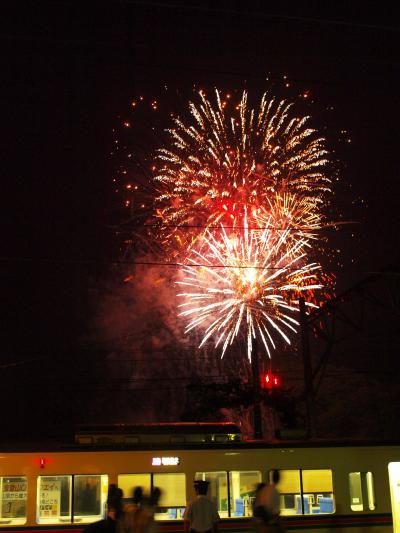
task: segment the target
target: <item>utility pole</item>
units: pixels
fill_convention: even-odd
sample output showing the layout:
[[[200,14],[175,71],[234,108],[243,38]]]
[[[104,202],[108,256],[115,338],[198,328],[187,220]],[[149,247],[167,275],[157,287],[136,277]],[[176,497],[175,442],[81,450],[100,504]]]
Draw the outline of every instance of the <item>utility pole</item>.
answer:
[[[310,437],[314,434],[313,411],[313,387],[312,372],[310,350],[308,333],[305,301],[303,297],[299,297],[300,322],[301,328],[302,350],[303,359],[304,381],[305,391],[304,389],[306,408],[306,424],[307,436]]]
[[[259,362],[258,345],[257,338],[253,338],[252,343],[252,353],[251,360],[252,370],[253,392],[253,421],[254,439],[262,439],[263,435],[262,427],[261,404],[260,406],[261,398],[261,387],[259,366]]]

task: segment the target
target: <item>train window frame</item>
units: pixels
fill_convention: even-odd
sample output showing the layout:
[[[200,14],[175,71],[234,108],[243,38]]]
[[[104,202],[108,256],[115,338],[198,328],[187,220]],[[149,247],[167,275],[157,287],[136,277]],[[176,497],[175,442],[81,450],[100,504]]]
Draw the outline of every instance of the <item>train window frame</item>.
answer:
[[[186,473],[182,472],[152,472],[152,488],[157,487],[161,489],[161,495],[158,510],[155,514],[156,520],[181,520],[183,519],[186,506]],[[180,478],[180,493],[181,500],[174,502],[165,502],[165,497],[162,495],[166,493],[162,483],[159,483],[156,479],[157,477],[161,478],[165,476],[176,476],[177,482]],[[167,517],[163,516],[167,513]],[[169,499],[170,495],[168,495]]]
[[[53,474],[51,475],[43,475],[37,476],[36,505],[36,523],[45,525],[48,524],[72,524],[72,474]],[[45,491],[41,489],[42,481],[47,479],[53,482],[60,482],[59,491],[59,497],[49,496],[49,503],[45,504],[43,498],[42,492],[57,492],[55,491]],[[62,479],[55,479],[58,478],[64,478],[67,480],[68,498],[67,503],[68,511],[66,515],[62,516],[61,512],[62,486],[61,487]],[[57,515],[57,518],[52,516],[41,516],[41,505],[51,505],[59,506],[60,510]]]
[[[99,474],[61,474],[43,475],[37,476],[36,501],[36,523],[41,525],[64,524],[89,524],[105,518],[106,514],[106,505],[109,482],[109,478],[108,474]],[[84,515],[75,513],[75,479],[85,477],[100,478],[100,500],[99,513],[94,515]],[[57,515],[51,516],[41,516],[40,512],[43,499],[41,493],[41,481],[46,478],[51,479],[59,478],[62,483],[61,477],[67,479],[67,491],[68,497],[67,502],[62,502],[63,494],[62,486],[60,485],[58,497],[52,496],[53,500],[47,505],[58,505],[60,509]],[[62,516],[61,507],[63,503],[68,507],[68,513]],[[65,496],[65,488],[64,490],[64,498]]]
[[[248,519],[252,514],[252,506],[256,491],[256,485],[262,481],[262,472],[259,470],[235,470],[237,469],[227,471],[223,470],[195,472],[195,480],[205,480],[213,474],[220,474],[224,476],[226,481],[226,511],[223,507],[222,502],[225,498],[216,501],[218,513],[219,513],[221,520],[229,519],[233,518],[238,519]],[[235,497],[235,492],[233,485],[233,474],[254,474],[258,474],[258,478],[257,483],[255,480],[254,490],[250,491],[255,494],[251,497],[240,499],[244,500],[239,504],[243,506],[243,512],[239,514],[236,506],[239,502],[233,501]]]
[[[106,517],[106,506],[109,482],[107,474],[74,474],[72,482],[72,523],[78,523],[87,524],[98,521]],[[99,496],[99,499],[96,498],[96,506],[98,502],[99,512],[95,514],[84,514],[76,512],[77,506],[77,497],[76,493],[77,483],[77,478],[99,478],[100,484],[98,487],[98,492],[95,496]]]
[[[252,516],[252,511],[257,489],[257,485],[261,483],[262,479],[262,472],[259,470],[231,470],[228,472],[230,503],[230,518],[248,518]],[[245,475],[257,474],[257,480],[252,481],[252,490],[245,492],[241,484],[240,478],[240,474]],[[234,486],[233,475],[235,474],[239,474],[239,494],[238,496]]]
[[[333,470],[329,468],[299,469],[292,468],[290,469],[279,469],[281,476],[283,472],[292,472],[298,474],[298,487],[296,491],[287,492],[282,490],[278,482],[277,488],[280,494],[280,508],[282,516],[304,516],[336,514],[336,504],[333,480]],[[303,487],[306,484],[311,482],[304,479],[304,474],[318,471],[330,473],[330,479],[331,491],[311,490],[309,486]],[[286,507],[286,502],[289,496],[294,496],[289,500],[293,503],[293,507]],[[272,480],[272,476],[273,470],[268,471],[267,479]],[[322,512],[321,507],[326,507]],[[284,501],[285,507],[281,506]]]
[[[209,471],[195,472],[194,480],[207,480],[207,477],[210,477],[211,474],[220,474],[225,476],[226,488],[226,506],[226,510],[222,508],[222,502],[225,498],[220,498],[222,499],[216,501],[217,506],[217,510],[221,519],[226,519],[231,518],[231,499],[230,492],[229,475],[229,471],[225,470],[216,470],[214,471]],[[213,499],[213,497],[209,495],[210,498]],[[221,500],[221,506],[219,505]],[[220,490],[217,491],[220,492]]]
[[[363,512],[374,511],[376,507],[375,477],[373,471],[354,471],[348,473],[350,508],[352,512]],[[354,480],[352,483],[352,477]]]
[[[151,492],[154,488],[158,486],[154,481],[154,476],[173,475],[183,476],[184,483],[185,505],[173,505],[163,506],[163,495],[161,491],[160,503],[153,517],[158,521],[183,520],[186,504],[186,473],[182,472],[125,472],[117,474],[117,482],[119,487],[121,485],[120,481],[121,477],[148,476],[150,483],[144,488],[145,492]],[[124,495],[123,502],[128,503],[133,502],[132,497]],[[139,485],[133,485],[131,488],[133,493],[134,488]]]
[[[28,480],[27,476],[21,475],[8,475],[6,476],[0,476],[0,527],[19,526],[26,524],[28,517]],[[12,503],[21,501],[22,499],[24,502],[24,508],[25,512],[23,516],[3,516],[6,514],[11,513]],[[23,487],[18,487],[20,490],[12,490],[4,491],[4,480],[8,480],[6,482],[15,484],[20,483],[26,485]],[[8,497],[10,507],[8,512],[3,512],[4,499],[3,495],[5,491],[10,493],[10,499]],[[15,496],[11,496],[12,493]]]

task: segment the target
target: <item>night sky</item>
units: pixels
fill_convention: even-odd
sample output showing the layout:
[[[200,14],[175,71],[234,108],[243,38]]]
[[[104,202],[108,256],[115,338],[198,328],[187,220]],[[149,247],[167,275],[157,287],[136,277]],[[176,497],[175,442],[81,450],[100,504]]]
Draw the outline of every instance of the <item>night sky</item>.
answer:
[[[267,76],[280,96],[295,99],[306,90],[312,97],[311,115],[341,162],[336,202],[345,219],[357,222],[334,236],[335,246],[342,250],[341,267],[336,270],[339,293],[378,270],[399,265],[398,218],[400,192],[398,170],[400,105],[399,80],[398,14],[386,8],[367,9],[361,1],[342,8],[337,2],[324,3],[323,12],[313,2],[281,6],[277,3],[212,1],[195,2],[75,1],[14,1],[2,5],[2,168],[1,327],[0,394],[8,436],[42,435],[54,430],[61,420],[68,424],[88,420],[84,409],[105,384],[101,363],[108,350],[97,339],[102,338],[97,320],[103,288],[114,274],[111,263],[120,257],[112,226],[116,220],[112,180],[115,168],[111,156],[114,129],[128,114],[130,101],[139,95],[159,95],[165,85],[189,98],[194,84],[198,87],[264,91],[268,87]],[[291,83],[285,88],[284,77]]]

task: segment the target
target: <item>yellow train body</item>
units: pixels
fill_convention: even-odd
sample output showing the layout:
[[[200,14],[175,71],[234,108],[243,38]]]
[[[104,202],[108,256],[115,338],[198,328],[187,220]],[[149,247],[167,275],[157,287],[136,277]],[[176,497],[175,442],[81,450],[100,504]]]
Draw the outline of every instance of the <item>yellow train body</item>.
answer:
[[[16,452],[10,451],[0,452],[0,533],[25,530],[52,531],[63,529],[81,530],[84,525],[104,517],[107,492],[109,484],[119,484],[128,500],[134,487],[141,484],[147,492],[157,485],[163,490],[158,515],[160,531],[183,531],[183,507],[195,496],[193,482],[196,478],[210,480],[210,497],[216,501],[221,518],[220,529],[236,532],[252,529],[251,515],[256,483],[268,480],[271,469],[280,469],[282,476],[280,485],[282,520],[288,530],[355,532],[400,532],[400,446],[384,444],[364,445],[325,443],[287,443],[237,442],[228,438],[226,442],[183,442],[179,444],[157,443],[119,444],[107,447],[90,444],[61,449]]]

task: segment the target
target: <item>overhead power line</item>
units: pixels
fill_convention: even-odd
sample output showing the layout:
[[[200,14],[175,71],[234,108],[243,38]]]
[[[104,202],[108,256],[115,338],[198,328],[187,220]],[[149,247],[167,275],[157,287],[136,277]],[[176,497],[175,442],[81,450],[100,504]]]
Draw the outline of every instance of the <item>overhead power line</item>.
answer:
[[[141,261],[94,259],[78,259],[56,258],[47,258],[19,257],[16,256],[12,257],[0,257],[0,262],[7,263],[21,262],[21,263],[76,264],[97,264],[120,265],[128,265],[132,267],[137,266],[153,266],[175,268],[191,267],[196,268],[225,269],[251,269],[271,271],[280,270],[284,270],[288,272],[297,271],[302,267],[298,266],[289,268],[269,266],[267,267],[248,264],[250,265],[213,265],[205,263],[188,263],[156,261]],[[368,271],[360,269],[354,269],[356,272],[369,275],[374,274],[389,274],[388,272],[380,271]],[[390,275],[399,275],[400,272],[394,271]],[[329,269],[329,272],[334,272],[334,269]],[[341,273],[344,269],[338,269]],[[309,265],[314,264],[314,262],[310,262]]]
[[[193,11],[217,14],[236,15],[240,17],[261,19],[282,20],[305,23],[348,27],[355,28],[399,32],[400,28],[396,26],[381,25],[326,18],[307,17],[295,15],[267,12],[251,9],[251,5],[242,10],[238,9],[214,7],[205,6],[203,2],[196,5],[190,4],[179,4],[168,2],[159,2],[144,0],[116,0],[120,3],[142,7],[154,7],[168,9],[173,9],[183,11]]]
[[[357,221],[342,221],[326,223],[323,227],[314,228],[305,226],[291,227],[285,227],[270,225],[260,226],[248,225],[250,226],[238,225],[224,225],[226,224],[216,225],[190,224],[176,224],[144,223],[128,220],[122,225],[128,225],[131,227],[136,227],[160,229],[166,228],[177,229],[198,229],[217,230],[221,229],[248,230],[259,230],[290,231],[288,232],[303,231],[313,233],[320,233],[325,231],[338,229],[338,227],[362,224]],[[119,226],[112,226],[112,229],[120,232]]]

